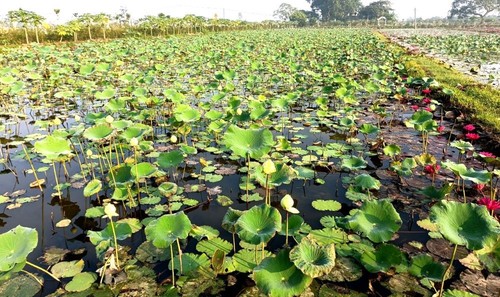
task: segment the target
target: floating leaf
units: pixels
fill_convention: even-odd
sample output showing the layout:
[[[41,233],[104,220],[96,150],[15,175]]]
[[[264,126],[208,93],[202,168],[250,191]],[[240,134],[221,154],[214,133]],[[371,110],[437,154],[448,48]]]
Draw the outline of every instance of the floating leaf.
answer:
[[[155,172],[156,174],[157,169],[154,165],[148,162],[141,162],[131,167],[130,171],[132,176],[136,178],[136,180],[140,179],[141,178],[146,178],[151,177]]]
[[[367,174],[363,174],[356,176],[354,179],[354,184],[355,186],[365,190],[369,190],[373,189],[377,190],[379,189],[381,185],[380,181]]]
[[[114,131],[112,128],[107,125],[103,124],[95,126],[93,126],[89,128],[84,131],[83,136],[87,139],[92,141],[101,142],[106,140],[111,137]]]
[[[0,272],[11,270],[17,263],[24,263],[29,253],[31,253],[37,245],[38,239],[38,234],[35,229],[19,226],[18,226],[4,233],[0,234]]]
[[[319,200],[314,200],[312,203],[312,207],[320,211],[337,211],[341,209],[342,205],[338,201],[332,200],[321,200],[317,199]]]
[[[218,249],[226,254],[227,254],[231,252],[233,247],[231,243],[223,239],[217,237],[209,240],[203,240],[198,243],[195,249],[199,252],[203,252],[210,256],[214,254]]]
[[[62,219],[62,220],[56,223],[56,227],[60,228],[64,228],[70,225],[72,221],[69,219]]]
[[[175,168],[176,167],[183,162],[184,158],[182,153],[181,152],[177,150],[173,150],[173,151],[161,153],[160,154],[157,160],[158,161],[158,165],[163,169]]]
[[[161,248],[166,248],[170,246],[176,239],[186,239],[188,236],[191,229],[191,223],[187,215],[183,212],[177,212],[179,213],[163,215],[159,218],[152,221],[146,226],[145,231],[146,236],[147,240],[152,242],[156,247]]]
[[[68,277],[72,277],[79,273],[83,270],[84,266],[84,261],[82,260],[77,260],[73,261],[70,261],[60,262],[51,267],[51,271],[56,277],[61,278]]]
[[[182,271],[181,266],[179,255],[174,256],[174,266],[175,270],[180,271],[184,274],[188,274],[202,267],[207,269],[210,265],[210,259],[204,254],[182,253]],[[169,263],[169,268],[172,269],[172,259]]]
[[[49,135],[44,139],[39,141],[34,144],[34,147],[37,152],[41,154],[45,157],[51,160],[54,160],[61,156],[67,155],[71,153],[70,144],[68,140],[63,138]]]
[[[18,297],[35,296],[37,295],[41,288],[41,286],[34,278],[27,275],[20,274],[12,278],[6,280],[0,283],[0,296]],[[40,280],[43,284],[43,279],[39,279]]]
[[[97,276],[95,273],[89,272],[82,272],[84,273],[80,273],[76,274],[70,282],[66,284],[65,289],[66,291],[71,292],[81,292],[91,287],[92,284],[97,280]]]
[[[381,272],[388,272],[390,268],[396,267],[402,263],[404,259],[403,254],[396,246],[389,244],[382,244],[374,251],[365,251],[361,256],[360,260],[363,265],[368,271],[372,273]]]
[[[350,158],[346,158],[342,159],[341,167],[344,168],[346,168],[350,170],[358,170],[366,168],[367,163],[364,159],[357,157],[348,157]]]
[[[102,188],[102,184],[101,180],[95,179],[94,179],[88,183],[85,187],[83,193],[85,197],[89,197],[98,193]]]
[[[248,154],[252,158],[259,159],[271,150],[273,143],[273,135],[268,129],[243,129],[233,125],[229,127],[224,136],[224,144],[233,151],[233,153],[241,157],[246,158]]]

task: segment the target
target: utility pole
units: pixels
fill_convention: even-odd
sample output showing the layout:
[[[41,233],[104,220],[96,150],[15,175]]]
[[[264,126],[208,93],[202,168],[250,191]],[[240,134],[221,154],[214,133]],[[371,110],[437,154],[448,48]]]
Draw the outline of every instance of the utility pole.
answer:
[[[414,28],[416,31],[417,27],[417,21],[416,17],[417,13],[417,9],[415,7],[414,10]]]

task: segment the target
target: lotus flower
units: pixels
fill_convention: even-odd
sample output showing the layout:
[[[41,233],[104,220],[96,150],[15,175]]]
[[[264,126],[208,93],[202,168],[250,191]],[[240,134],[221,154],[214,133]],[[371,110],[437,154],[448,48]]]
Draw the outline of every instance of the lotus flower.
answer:
[[[474,184],[473,187],[474,189],[480,192],[482,192],[485,186],[485,184]]]
[[[437,131],[437,132],[442,133],[445,129],[445,127],[441,125],[442,126],[438,126]]]
[[[488,197],[484,197],[478,200],[478,204],[483,205],[485,205],[489,211],[494,211],[500,209],[500,202],[492,199]]]
[[[434,175],[438,173],[441,167],[437,164],[433,164],[435,165],[426,165],[424,168],[424,172],[430,174]]]
[[[417,111],[419,108],[419,106],[417,105],[411,105],[411,108],[415,111]]]
[[[431,90],[429,89],[426,89],[422,90],[422,93],[425,95],[429,95],[431,92]]]
[[[422,101],[422,103],[426,105],[431,103],[431,99],[427,98],[424,98]]]
[[[270,158],[263,163],[263,170],[266,175],[269,175],[275,173],[277,171],[274,163]]]
[[[467,124],[469,125],[465,125],[463,128],[465,131],[470,132],[475,130],[475,126],[471,124]]]
[[[479,134],[475,133],[469,133],[465,134],[465,137],[469,140],[478,140],[480,138]]]
[[[299,210],[293,207],[294,203],[294,201],[292,197],[288,194],[281,199],[281,205],[286,211],[294,214],[298,214],[299,212]]]
[[[483,152],[485,151],[481,152],[480,151],[479,155],[484,158],[495,158],[497,157],[493,154],[489,152]]]

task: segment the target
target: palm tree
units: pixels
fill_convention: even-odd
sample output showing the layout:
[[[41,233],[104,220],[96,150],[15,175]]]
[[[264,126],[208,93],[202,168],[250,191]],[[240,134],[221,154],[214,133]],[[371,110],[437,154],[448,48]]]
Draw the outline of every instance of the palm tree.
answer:
[[[79,16],[78,18],[82,24],[84,24],[87,28],[90,41],[91,39],[92,41],[91,27],[94,21],[94,17],[93,15],[89,13],[85,13],[85,14]]]
[[[46,18],[35,13],[31,13],[30,18],[30,22],[33,26],[35,30],[35,34],[37,43],[40,43],[39,38],[39,33],[38,29],[39,27],[45,19]]]
[[[36,13],[29,11],[21,9],[17,10],[9,11],[7,15],[10,22],[12,23],[16,23],[21,24],[24,30],[26,42],[26,44],[29,44],[28,27],[31,22],[32,17],[31,16]]]
[[[94,19],[98,24],[101,28],[103,33],[103,37],[106,41],[106,29],[108,28],[110,20],[110,16],[104,13],[101,13],[94,16]]]

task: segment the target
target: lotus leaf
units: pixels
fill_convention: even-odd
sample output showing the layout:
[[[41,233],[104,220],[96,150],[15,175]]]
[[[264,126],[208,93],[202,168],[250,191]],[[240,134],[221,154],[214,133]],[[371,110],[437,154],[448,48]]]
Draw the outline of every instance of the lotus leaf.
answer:
[[[110,138],[113,134],[114,130],[110,126],[103,124],[99,125],[98,125],[90,127],[85,130],[83,134],[84,137],[89,140],[98,142],[102,142]]]
[[[236,228],[235,225],[238,220],[240,217],[244,212],[239,210],[234,209],[230,207],[229,207],[226,213],[223,218],[222,224],[222,228],[232,233],[236,232]]]
[[[301,240],[299,244],[292,249],[289,256],[291,261],[305,274],[314,278],[327,274],[332,270],[335,265],[335,248],[333,244],[321,245],[309,237],[306,237]]]
[[[294,214],[289,216],[288,221],[288,235],[290,236],[294,236],[298,234],[298,233],[301,229],[304,223],[304,219],[299,215]],[[282,225],[281,231],[279,231],[280,236],[281,235],[286,235],[286,220]]]
[[[483,248],[488,240],[496,239],[500,231],[500,224],[489,214],[487,209],[483,206],[473,204],[442,200],[440,203],[434,205],[431,209],[430,214],[430,219],[438,225],[440,233],[448,240],[454,244],[465,245],[468,249],[475,250]]]
[[[174,266],[175,270],[180,271],[184,274],[189,274],[195,271],[200,268],[206,268],[210,267],[210,259],[204,254],[182,253],[182,271],[180,261],[179,255],[174,256]],[[172,269],[172,259],[169,263],[169,268]]]
[[[97,179],[94,179],[88,183],[85,187],[83,193],[85,197],[89,197],[98,193],[102,188],[102,183],[101,181]]]
[[[155,173],[156,173],[157,169],[154,165],[148,162],[141,162],[131,167],[130,170],[131,175],[137,180],[142,178],[146,178],[150,177]]]
[[[443,293],[443,297],[480,297],[480,296],[475,294],[458,290],[452,290],[448,289]]]
[[[76,275],[82,271],[84,267],[84,261],[82,260],[76,260],[74,261],[68,261],[60,262],[51,267],[51,271],[55,276],[59,278],[72,277]]]
[[[176,167],[181,163],[182,163],[184,159],[183,155],[180,151],[176,150],[168,152],[164,153],[161,153],[158,158],[158,164],[162,169],[166,169],[174,167]]]
[[[266,204],[261,204],[263,205],[253,207],[243,213],[236,222],[235,227],[236,233],[239,235],[240,239],[248,243],[255,245],[268,242],[274,236],[276,232],[281,230],[281,223],[282,219],[279,211],[275,208]]]
[[[486,171],[487,170],[476,171],[472,168],[468,169],[464,172],[460,172],[460,176],[462,179],[470,181],[476,184],[487,184],[490,180],[492,176],[490,172]]]
[[[313,208],[320,211],[336,211],[340,210],[342,206],[338,201],[332,200],[314,200],[312,203]]]
[[[233,151],[235,155],[246,158],[248,154],[251,158],[259,159],[271,150],[273,143],[273,135],[268,129],[243,129],[231,124],[224,136],[224,144]]]
[[[445,272],[445,268],[441,263],[435,262],[431,256],[426,254],[422,254],[412,258],[411,265],[409,269],[409,273],[417,277],[422,278],[428,278],[429,280],[438,282],[441,281],[442,277]]]
[[[311,277],[304,274],[289,260],[289,252],[286,250],[282,250],[274,257],[265,258],[254,270],[254,277],[257,287],[266,295],[274,297],[284,297],[300,295],[309,286],[312,281]]]
[[[372,241],[377,243],[381,242],[385,242],[391,239],[394,233],[399,230],[402,223],[401,218],[389,200],[385,199],[383,200],[365,201],[360,209],[348,218],[349,227],[354,230],[361,233]]]
[[[148,241],[152,241],[155,246],[159,248],[166,248],[170,246],[175,240],[180,239],[185,239],[187,238],[192,227],[191,222],[187,216],[184,212],[177,212],[179,213],[163,215],[159,218],[152,221],[146,226],[145,231],[146,237]]]
[[[16,227],[4,233],[0,234],[0,272],[8,271],[12,269],[16,264],[25,262],[28,254],[32,252],[37,245],[38,241],[38,234],[35,229],[19,226]]]
[[[259,166],[255,169],[254,176],[261,186],[266,187],[266,179],[268,188],[274,188],[279,186],[283,184],[289,184],[293,179],[296,175],[296,172],[292,168],[285,164],[280,163],[275,165],[276,171],[270,174],[264,174],[264,166]]]
[[[358,170],[366,168],[367,163],[364,159],[357,157],[352,157],[348,158],[342,159],[341,167],[344,168],[351,170]]]
[[[61,156],[67,155],[71,153],[72,151],[70,147],[70,144],[68,140],[63,138],[49,135],[44,139],[39,141],[34,144],[34,147],[37,152],[41,154],[45,157],[51,160],[54,160]]]
[[[402,252],[396,246],[389,244],[382,244],[374,251],[367,251],[362,254],[360,260],[363,265],[368,271],[372,273],[381,272],[388,272],[390,268],[394,268],[402,264],[404,260],[404,256]]]
[[[92,284],[96,281],[97,277],[98,276],[94,273],[90,272],[82,272],[84,273],[80,273],[76,274],[70,282],[66,284],[65,289],[66,291],[71,292],[80,292],[85,290],[91,287]]]
[[[400,154],[401,153],[401,149],[398,145],[392,144],[391,144],[387,146],[383,149],[384,154],[390,157],[393,157]]]
[[[27,275],[20,274],[12,278],[6,280],[0,283],[0,296],[18,297],[35,296],[37,295],[41,288],[41,285],[33,278]],[[0,277],[1,280],[1,274]]]
[[[210,256],[214,254],[217,250],[221,251],[227,254],[232,251],[232,247],[233,248],[231,243],[223,239],[217,237],[209,240],[203,240],[198,243],[196,247],[196,251],[203,252]]]
[[[167,197],[169,197],[176,194],[178,189],[178,188],[177,184],[170,182],[164,182],[158,186],[158,189],[161,194]]]
[[[373,189],[377,190],[379,189],[381,185],[380,181],[367,174],[360,174],[354,178],[354,184],[355,186],[365,190],[369,190]]]

